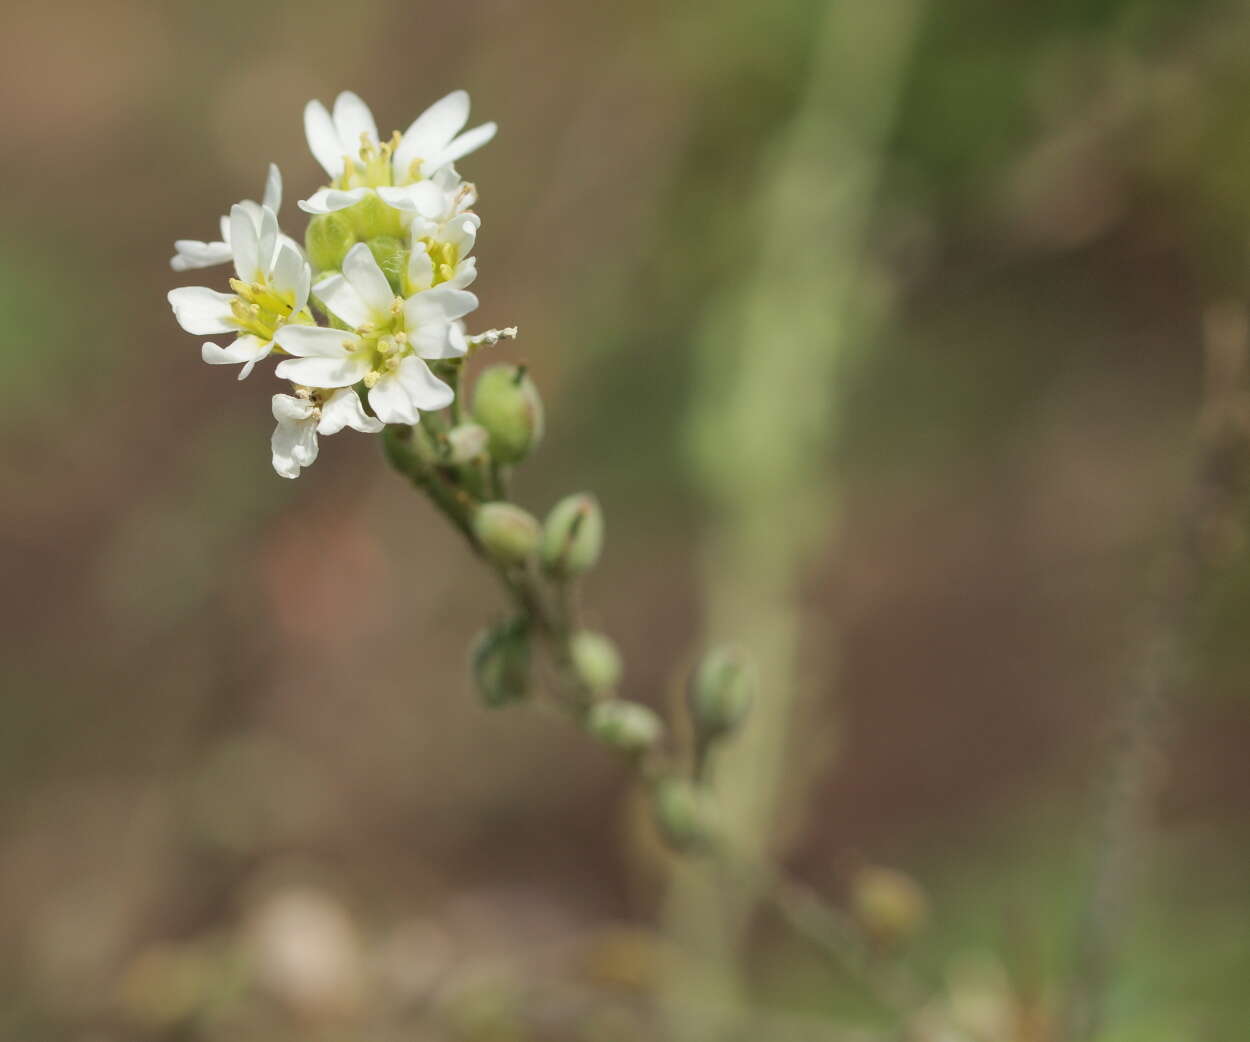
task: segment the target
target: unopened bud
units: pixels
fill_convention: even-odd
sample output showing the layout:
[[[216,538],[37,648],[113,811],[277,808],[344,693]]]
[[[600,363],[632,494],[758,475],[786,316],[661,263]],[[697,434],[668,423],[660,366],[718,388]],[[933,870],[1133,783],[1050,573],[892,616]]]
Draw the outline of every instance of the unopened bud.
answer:
[[[904,873],[888,868],[869,866],[857,871],[851,882],[851,904],[855,919],[867,934],[881,944],[894,945],[910,939],[923,927],[928,915],[928,903],[924,893],[917,883]]]
[[[368,240],[367,245],[385,276],[392,290],[397,294],[403,294],[403,279],[408,263],[408,250],[404,242],[394,236],[380,236]]]
[[[540,528],[536,519],[522,508],[508,502],[489,502],[479,507],[474,516],[473,523],[474,533],[480,544],[496,562],[507,565],[522,564],[532,556],[537,548],[540,536]]]
[[[370,192],[358,203],[340,212],[349,218],[359,240],[367,241],[380,237],[390,237],[403,238],[405,231],[401,212],[385,203],[376,193]]]
[[[544,429],[544,413],[541,399],[535,386],[522,367],[511,365],[495,365],[484,370],[479,377],[474,390],[473,405],[474,418],[489,432],[491,454],[498,463],[513,464],[525,458],[541,441]]]
[[[483,456],[487,450],[489,436],[485,429],[476,423],[462,423],[446,433],[446,446],[445,461],[454,464],[463,464]]]
[[[622,671],[620,655],[613,641],[604,634],[583,630],[574,634],[570,641],[570,652],[575,670],[582,683],[592,692],[600,693],[612,690],[618,685]]]
[[[351,220],[341,212],[313,216],[307,227],[305,241],[308,258],[317,273],[338,271],[346,254],[357,239]]]
[[[515,619],[480,632],[472,647],[470,657],[472,672],[479,695],[488,707],[495,708],[523,699],[529,692],[530,648],[527,624],[523,619]]]
[[[707,804],[693,784],[684,778],[666,776],[655,783],[651,796],[653,817],[656,827],[669,846],[678,851],[691,852],[706,848],[713,841],[715,832]]]
[[[740,724],[748,712],[757,690],[758,681],[754,663],[738,649],[731,647],[714,648],[705,655],[696,670],[691,682],[688,694],[689,709],[697,731],[703,739],[721,738],[733,732]]]
[[[580,575],[595,566],[602,551],[604,527],[602,511],[596,498],[588,492],[564,497],[551,511],[544,526],[542,550],[542,560],[547,572],[562,577]]]
[[[587,728],[594,737],[608,745],[627,752],[639,752],[651,747],[660,739],[663,726],[658,716],[645,705],[620,699],[609,699],[592,705],[587,721]]]

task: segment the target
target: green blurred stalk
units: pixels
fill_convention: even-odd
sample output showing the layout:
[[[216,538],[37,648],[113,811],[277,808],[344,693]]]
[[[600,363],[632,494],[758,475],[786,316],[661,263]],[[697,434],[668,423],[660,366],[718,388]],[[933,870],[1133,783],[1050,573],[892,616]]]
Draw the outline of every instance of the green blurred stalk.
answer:
[[[692,470],[721,521],[708,540],[703,567],[707,631],[716,641],[737,640],[757,658],[764,692],[743,734],[717,761],[716,786],[731,841],[749,857],[772,858],[783,791],[792,787],[786,768],[791,726],[805,699],[828,685],[797,676],[796,657],[802,622],[796,601],[802,577],[834,533],[839,497],[830,469],[839,414],[839,368],[862,318],[857,291],[864,282],[865,241],[886,144],[925,0],[856,0],[831,4],[819,19],[806,93],[777,144],[749,219],[762,233],[755,267],[710,312],[698,346],[689,432]],[[734,1020],[733,1003],[746,1000],[740,966],[744,934],[760,896],[748,888],[718,889],[707,867],[689,865],[676,868],[666,908],[668,931],[701,968],[698,981],[674,979],[672,991],[714,992],[726,1001],[717,1022],[691,1022],[688,1003],[670,1002],[672,1037],[689,1040],[727,1036]]]

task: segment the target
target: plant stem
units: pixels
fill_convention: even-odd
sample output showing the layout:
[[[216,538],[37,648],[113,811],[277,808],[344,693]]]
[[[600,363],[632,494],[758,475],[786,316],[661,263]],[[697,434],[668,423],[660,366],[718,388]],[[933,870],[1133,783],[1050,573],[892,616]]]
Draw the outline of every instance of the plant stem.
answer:
[[[1078,944],[1061,1037],[1069,1042],[1090,1042],[1100,1031],[1131,916],[1133,894],[1145,844],[1150,810],[1163,761],[1162,746],[1168,708],[1186,677],[1185,646],[1187,633],[1206,571],[1240,547],[1250,436],[1245,385],[1248,325],[1244,307],[1228,304],[1210,309],[1206,316],[1206,381],[1189,493],[1178,526],[1177,546],[1163,566],[1161,583],[1145,620],[1137,675],[1122,697],[1118,738],[1109,755],[1109,777],[1095,864],[1078,931]]]

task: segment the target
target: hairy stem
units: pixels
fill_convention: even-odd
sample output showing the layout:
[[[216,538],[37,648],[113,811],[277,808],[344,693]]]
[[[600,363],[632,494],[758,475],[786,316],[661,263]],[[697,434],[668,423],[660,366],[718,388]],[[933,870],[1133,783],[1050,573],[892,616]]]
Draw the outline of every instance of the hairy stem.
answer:
[[[1168,707],[1186,679],[1185,639],[1206,571],[1240,550],[1250,446],[1250,422],[1245,383],[1249,323],[1242,305],[1227,304],[1211,308],[1206,315],[1206,383],[1189,492],[1178,527],[1177,546],[1162,568],[1162,579],[1145,621],[1136,676],[1122,697],[1118,737],[1109,754],[1109,773],[1096,860],[1078,931],[1078,944],[1063,1028],[1065,1042],[1089,1042],[1099,1034],[1131,919],[1134,890],[1148,831],[1150,810],[1159,777]]]

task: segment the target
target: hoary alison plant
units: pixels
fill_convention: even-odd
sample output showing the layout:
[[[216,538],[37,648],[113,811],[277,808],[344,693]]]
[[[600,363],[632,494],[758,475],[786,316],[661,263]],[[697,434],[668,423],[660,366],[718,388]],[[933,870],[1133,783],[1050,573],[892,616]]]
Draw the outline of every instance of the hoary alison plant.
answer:
[[[706,787],[708,754],[744,719],[756,685],[753,667],[735,648],[714,649],[696,667],[686,703],[692,739],[680,749],[659,716],[647,706],[617,696],[622,664],[612,640],[578,625],[574,587],[600,556],[605,526],[598,501],[587,493],[558,501],[543,524],[508,499],[508,473],[531,453],[543,436],[543,405],[525,367],[498,363],[482,370],[469,394],[464,375],[475,352],[516,336],[515,327],[469,334],[464,321],[479,305],[469,287],[476,278],[477,191],[453,165],[494,138],[494,122],[468,129],[469,94],[457,90],[433,104],[402,133],[381,139],[371,111],[355,93],[340,93],[331,112],[315,100],[303,112],[307,142],[330,182],[297,205],[311,216],[302,246],[279,229],[282,184],[279,169],[270,165],[261,203],[244,199],[221,218],[219,241],[178,240],[171,265],[177,272],[233,264],[228,293],[200,286],[176,288],[167,295],[179,325],[193,335],[232,339],[204,342],[201,356],[208,365],[239,365],[239,380],[274,355],[274,374],[290,386],[273,397],[272,464],[278,475],[294,479],[317,459],[320,439],[347,428],[381,436],[389,464],[426,495],[497,575],[510,600],[510,617],[479,635],[470,653],[473,678],[484,702],[493,708],[523,701],[538,689],[547,692],[587,734],[627,755],[645,782],[659,833],[674,850],[692,852],[716,847]]]

